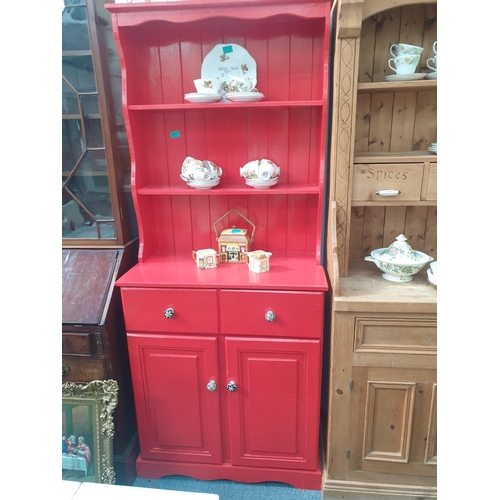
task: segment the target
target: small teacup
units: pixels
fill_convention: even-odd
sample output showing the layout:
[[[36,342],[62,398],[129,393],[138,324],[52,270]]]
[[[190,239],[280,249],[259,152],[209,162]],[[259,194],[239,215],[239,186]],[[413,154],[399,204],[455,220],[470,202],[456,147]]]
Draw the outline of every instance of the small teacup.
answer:
[[[437,55],[437,42],[436,40],[433,44],[432,48],[435,55]]]
[[[437,54],[432,58],[428,58],[427,61],[427,67],[432,70],[432,71],[437,72]]]
[[[258,174],[259,180],[270,180],[275,178],[279,176],[280,172],[280,167],[270,160],[266,159],[262,159],[259,163],[258,168]]]
[[[257,82],[256,77],[233,76],[229,82],[228,87],[228,92],[248,92],[254,90]]]
[[[273,179],[279,176],[280,172],[280,167],[270,160],[266,159],[262,159],[260,160],[254,160],[249,162],[240,168],[240,176],[241,176],[249,180],[261,180],[263,181]]]
[[[214,78],[207,79],[197,79],[193,81],[195,85],[197,93],[208,93],[215,94],[219,92],[220,85],[218,76]]]
[[[212,179],[210,167],[206,165],[201,161],[188,156],[184,161],[182,165],[181,174],[181,178],[186,181],[199,180],[208,180]]]
[[[209,171],[210,173],[210,178],[213,180],[219,179],[221,176],[223,172],[222,168],[218,166],[214,163],[213,162],[208,160],[205,160],[202,162]]]
[[[399,56],[408,55],[416,55],[420,56],[424,50],[423,47],[416,46],[407,44],[400,43],[398,44],[392,44],[390,47],[390,51],[391,55],[395,57]]]
[[[391,69],[398,75],[406,75],[415,73],[416,68],[420,60],[420,55],[407,55],[405,56],[399,56],[389,59],[388,64]]]

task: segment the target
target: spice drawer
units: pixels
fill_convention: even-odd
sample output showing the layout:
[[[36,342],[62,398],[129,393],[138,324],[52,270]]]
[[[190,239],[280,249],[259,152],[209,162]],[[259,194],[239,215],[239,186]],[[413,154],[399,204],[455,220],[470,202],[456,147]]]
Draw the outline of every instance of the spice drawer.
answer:
[[[406,163],[392,164],[354,164],[353,175],[352,202],[378,201],[382,203],[402,201],[420,201],[421,192],[424,169],[424,163],[414,163],[410,164]]]
[[[221,298],[221,331],[225,334],[233,334],[268,336],[285,336],[291,338],[321,338],[323,323],[323,311],[324,305],[323,292],[275,292],[222,290],[220,294]]]
[[[148,288],[123,288],[121,289],[126,328],[127,332],[150,332],[167,333],[171,332],[188,333],[217,333],[218,329],[217,300],[217,290],[168,289]]]

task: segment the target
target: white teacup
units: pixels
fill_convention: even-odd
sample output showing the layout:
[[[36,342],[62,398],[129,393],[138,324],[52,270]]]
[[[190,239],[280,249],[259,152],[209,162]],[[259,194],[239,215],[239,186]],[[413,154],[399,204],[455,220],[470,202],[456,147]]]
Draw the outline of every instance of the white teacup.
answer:
[[[218,166],[213,162],[208,160],[204,160],[202,163],[207,167],[210,173],[211,179],[215,180],[220,178],[223,172],[222,168]]]
[[[405,56],[399,56],[389,59],[388,64],[391,69],[398,75],[406,75],[415,73],[415,71],[420,59],[420,55],[407,55]]]
[[[437,42],[436,40],[433,44],[432,48],[435,55],[437,55]]]
[[[249,162],[240,168],[240,176],[250,180],[260,180],[264,181],[274,179],[280,175],[280,167],[270,160],[266,159],[262,159],[260,160],[254,160]]]
[[[222,169],[213,163],[206,160],[202,161],[196,159],[188,156],[183,162],[181,170],[181,178],[186,181],[214,180],[219,178],[222,173]]]
[[[424,50],[423,47],[416,46],[407,44],[400,43],[398,44],[392,44],[390,47],[390,51],[391,55],[395,57],[399,56],[408,55],[416,55],[420,56]]]
[[[219,77],[212,78],[198,79],[193,81],[195,86],[198,93],[209,93],[214,94],[219,93],[220,86]]]
[[[437,72],[437,54],[432,58],[428,58],[427,61],[427,67],[432,70],[432,71]]]
[[[256,81],[257,83],[256,77],[236,76],[232,76],[228,84],[228,92],[248,92],[254,90],[256,86]]]

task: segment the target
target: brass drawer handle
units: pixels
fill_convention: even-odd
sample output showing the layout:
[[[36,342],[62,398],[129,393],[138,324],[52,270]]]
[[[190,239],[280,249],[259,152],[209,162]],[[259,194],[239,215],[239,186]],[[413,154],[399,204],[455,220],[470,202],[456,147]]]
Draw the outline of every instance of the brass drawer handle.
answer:
[[[175,317],[174,316],[175,312],[173,308],[169,308],[164,311],[164,315],[167,319],[171,319]]]
[[[62,375],[63,377],[69,375],[70,371],[71,371],[69,366],[65,364],[62,364]]]
[[[386,189],[388,190],[381,190],[376,192],[376,195],[381,196],[388,196],[386,197],[392,196],[396,196],[402,193],[398,190]]]

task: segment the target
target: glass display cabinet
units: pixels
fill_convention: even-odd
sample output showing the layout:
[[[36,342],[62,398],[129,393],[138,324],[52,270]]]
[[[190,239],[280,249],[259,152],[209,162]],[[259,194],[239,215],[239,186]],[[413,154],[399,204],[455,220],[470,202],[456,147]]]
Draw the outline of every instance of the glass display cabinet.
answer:
[[[87,246],[116,244],[121,245],[134,238],[137,232],[130,192],[130,163],[126,136],[120,102],[121,82],[118,62],[110,28],[109,13],[103,9],[103,1],[77,0],[63,0],[62,19],[62,231],[63,245],[76,246]]]

